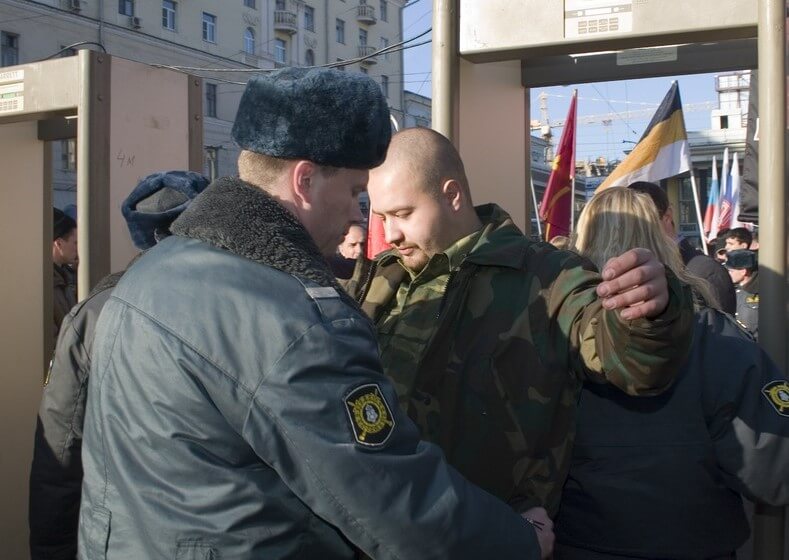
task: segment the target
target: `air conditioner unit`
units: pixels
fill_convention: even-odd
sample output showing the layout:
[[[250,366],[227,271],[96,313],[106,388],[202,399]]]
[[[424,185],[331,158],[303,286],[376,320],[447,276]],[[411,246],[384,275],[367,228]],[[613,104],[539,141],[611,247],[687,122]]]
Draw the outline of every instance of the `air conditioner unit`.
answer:
[[[129,19],[129,26],[135,29],[139,29],[141,26],[141,20],[139,17],[135,16],[130,16]]]
[[[68,9],[72,10],[73,11],[80,11],[82,7],[82,0],[68,0],[67,3]]]

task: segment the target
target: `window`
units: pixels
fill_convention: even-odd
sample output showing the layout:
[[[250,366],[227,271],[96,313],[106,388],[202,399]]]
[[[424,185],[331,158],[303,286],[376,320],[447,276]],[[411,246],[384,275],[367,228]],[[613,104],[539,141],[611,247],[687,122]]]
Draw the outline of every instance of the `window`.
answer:
[[[286,9],[286,4],[285,0],[276,0],[275,9],[279,11],[285,11]]]
[[[314,32],[314,8],[310,6],[304,5],[304,26],[305,30],[312,31]]]
[[[206,116],[216,118],[217,116],[217,85],[208,83],[206,86]]]
[[[338,43],[345,44],[345,21],[338,18],[336,21],[336,40]]]
[[[119,0],[119,5],[118,10],[119,14],[129,16],[134,16],[134,0]]]
[[[68,139],[60,141],[61,147],[61,169],[65,171],[76,171],[76,139]]]
[[[250,8],[255,9],[256,7],[256,1],[254,0],[244,0],[244,6]]]
[[[388,39],[381,37],[380,40],[380,50],[382,50],[388,47],[389,47],[389,43]],[[389,60],[389,54],[387,51],[384,55],[385,60]]]
[[[208,42],[215,43],[216,41],[216,16],[203,12],[202,25],[202,34],[203,40]]]
[[[389,98],[389,77],[382,74],[381,79],[381,88],[383,93],[385,97]]]
[[[720,109],[725,110],[733,110],[739,107],[738,99],[738,95],[736,91],[729,91],[727,92],[721,92],[719,95],[719,99]]]
[[[167,29],[175,31],[176,27],[176,2],[169,0],[162,0],[162,26]]]
[[[345,71],[346,68],[345,65],[341,65],[343,66],[337,66],[334,68],[340,71]],[[343,59],[339,58],[338,57],[335,61],[339,63],[344,62]]]
[[[244,33],[244,51],[245,53],[254,55],[256,50],[255,38],[255,34],[253,29],[248,27]]]
[[[287,44],[285,40],[279,39],[275,39],[274,52],[276,62],[281,64],[285,64],[287,59]]]
[[[359,29],[359,46],[367,46],[368,34],[367,30],[363,29]]]
[[[385,22],[389,21],[388,20],[388,5],[387,0],[380,0],[380,7],[379,11],[380,15],[380,19]]]
[[[2,66],[11,66],[19,64],[19,35],[6,32],[2,32],[0,35],[0,48],[2,60]]]
[[[305,65],[308,66],[314,66],[315,62],[314,53],[312,49],[307,49],[305,53]]]

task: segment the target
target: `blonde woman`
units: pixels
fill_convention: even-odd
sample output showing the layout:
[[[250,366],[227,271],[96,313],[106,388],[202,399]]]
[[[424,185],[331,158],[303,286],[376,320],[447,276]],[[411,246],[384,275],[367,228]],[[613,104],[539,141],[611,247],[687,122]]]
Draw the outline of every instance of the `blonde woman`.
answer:
[[[779,505],[789,504],[789,385],[784,375],[727,314],[702,305],[697,311],[693,347],[671,390],[656,397],[632,398],[602,385],[585,384],[581,395],[576,440],[569,474],[556,524],[556,560],[635,559],[713,559],[734,558],[735,551],[747,540],[749,531],[740,496]],[[574,248],[600,267],[611,256],[633,247],[646,247],[709,303],[715,303],[707,285],[684,270],[675,243],[662,231],[656,208],[648,196],[629,189],[612,188],[595,195],[580,216]]]

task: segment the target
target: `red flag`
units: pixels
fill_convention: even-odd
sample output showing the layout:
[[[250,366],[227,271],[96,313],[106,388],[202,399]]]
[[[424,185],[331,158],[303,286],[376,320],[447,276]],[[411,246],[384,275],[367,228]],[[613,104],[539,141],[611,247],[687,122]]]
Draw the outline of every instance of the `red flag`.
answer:
[[[368,228],[366,250],[366,257],[371,260],[380,253],[389,249],[389,245],[385,240],[384,228],[382,219],[377,215],[370,212],[368,222]]]
[[[544,193],[540,209],[540,217],[545,223],[545,240],[548,241],[558,235],[569,235],[571,228],[571,210],[573,182],[575,167],[575,161],[574,156],[575,146],[576,111],[577,91],[573,95],[557,152],[552,164],[552,171]]]

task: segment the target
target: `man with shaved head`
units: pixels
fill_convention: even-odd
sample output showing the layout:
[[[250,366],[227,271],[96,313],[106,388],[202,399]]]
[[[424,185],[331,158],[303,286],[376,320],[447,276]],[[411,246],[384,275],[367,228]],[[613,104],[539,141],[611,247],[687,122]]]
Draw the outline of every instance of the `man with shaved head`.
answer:
[[[652,395],[668,387],[689,346],[692,311],[689,292],[664,272],[664,268],[648,250],[632,250],[608,262],[601,275],[582,257],[526,238],[502,209],[492,203],[474,208],[463,163],[449,140],[430,129],[405,129],[393,137],[384,163],[371,171],[368,186],[372,212],[383,218],[386,241],[393,247],[377,259],[369,281],[362,288],[358,297],[376,326],[385,373],[394,381],[400,405],[419,426],[423,438],[441,445],[450,463],[470,480],[525,514],[542,505],[554,516],[569,464],[578,391],[584,379],[613,384],[632,395]]]

